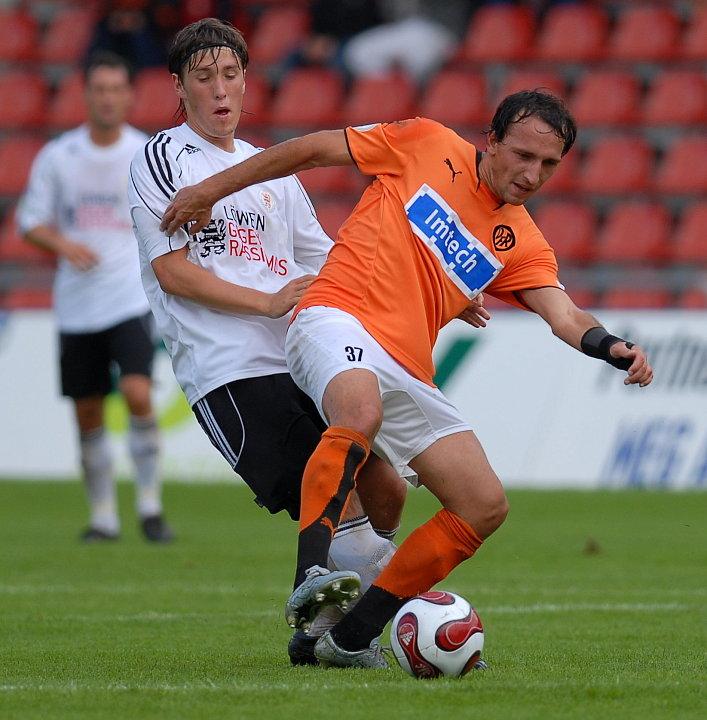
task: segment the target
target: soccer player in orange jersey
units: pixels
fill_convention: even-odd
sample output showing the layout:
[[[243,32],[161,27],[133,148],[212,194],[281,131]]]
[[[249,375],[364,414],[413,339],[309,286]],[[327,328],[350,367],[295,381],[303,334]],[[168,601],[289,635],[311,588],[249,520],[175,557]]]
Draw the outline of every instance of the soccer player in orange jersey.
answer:
[[[427,590],[474,553],[503,522],[509,509],[504,491],[473,431],[433,384],[432,350],[440,328],[461,314],[481,291],[542,316],[555,335],[571,346],[627,372],[625,384],[647,386],[654,376],[643,349],[607,332],[593,316],[575,306],[558,281],[555,254],[522,206],[551,176],[576,139],[576,124],[560,99],[546,92],[525,91],[505,97],[494,115],[483,154],[444,125],[422,118],[312,134],[283,143],[179,193],[164,215],[163,226],[169,233],[191,219],[199,229],[208,221],[213,203],[225,194],[257,182],[316,166],[356,164],[363,173],[376,177],[343,227],[322,271],[301,299],[287,337],[288,366],[297,384],[313,398],[329,425],[307,466],[303,482],[297,571],[302,583],[285,606],[289,622],[297,624],[310,605],[317,583],[305,573],[310,566],[322,565],[343,498],[355,484],[357,471],[372,450],[399,469],[408,465],[442,504],[442,510],[410,535],[356,607],[316,643],[315,653],[322,663],[340,666],[385,667],[376,638],[406,599]]]

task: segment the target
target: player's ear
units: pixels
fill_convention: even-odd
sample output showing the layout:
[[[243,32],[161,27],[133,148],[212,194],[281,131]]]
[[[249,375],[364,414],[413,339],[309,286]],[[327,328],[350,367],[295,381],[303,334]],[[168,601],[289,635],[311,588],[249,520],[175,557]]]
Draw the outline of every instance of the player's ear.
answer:
[[[178,97],[182,100],[186,100],[186,93],[180,78],[178,74],[172,72],[172,78],[174,85],[175,91]]]
[[[495,155],[497,149],[498,141],[497,137],[494,131],[490,131],[487,136],[487,145],[486,152],[490,155]]]

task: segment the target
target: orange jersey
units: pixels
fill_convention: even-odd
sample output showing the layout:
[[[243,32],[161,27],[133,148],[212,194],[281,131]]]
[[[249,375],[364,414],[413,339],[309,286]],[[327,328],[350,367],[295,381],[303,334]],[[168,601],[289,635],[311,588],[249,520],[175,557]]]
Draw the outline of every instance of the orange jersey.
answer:
[[[523,206],[500,205],[498,199],[478,180],[476,148],[445,127],[424,117],[399,122],[347,128],[346,135],[352,157],[362,173],[377,176],[343,226],[322,270],[297,307],[334,306],[356,317],[376,340],[415,377],[433,386],[432,350],[441,327],[457,316],[481,290],[519,307],[524,307],[513,293],[525,289],[559,285],[555,255]]]

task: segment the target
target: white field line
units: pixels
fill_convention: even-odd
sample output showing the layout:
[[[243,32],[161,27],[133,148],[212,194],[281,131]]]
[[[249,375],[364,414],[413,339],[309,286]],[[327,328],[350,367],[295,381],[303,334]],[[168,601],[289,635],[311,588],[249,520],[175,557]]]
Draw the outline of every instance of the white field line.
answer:
[[[93,614],[76,614],[58,615],[63,621],[89,624],[98,623],[163,623],[196,621],[213,622],[220,618],[232,619],[237,617],[258,618],[279,617],[281,613],[278,606],[256,610],[243,610],[235,609],[220,613],[168,612],[147,611],[138,613],[118,614],[97,613]],[[525,605],[493,605],[481,607],[484,616],[501,615],[549,614],[558,613],[599,612],[617,613],[628,612],[648,612],[671,611],[675,612],[693,610],[695,606],[678,603],[538,603]]]
[[[59,584],[0,584],[0,595],[84,594],[145,595],[148,585],[103,585],[93,584],[81,585]],[[595,594],[605,597],[609,594],[606,590],[589,591],[585,588],[569,587],[556,590],[543,588],[523,587],[513,587],[511,591],[504,589],[483,588],[483,597],[492,597],[496,595],[506,595],[510,592],[517,596],[550,596],[554,598],[561,596],[581,595],[585,597]],[[161,586],[162,590],[176,594],[195,595],[248,595],[254,589],[234,582],[234,584],[208,585],[193,585],[178,583],[171,583]],[[656,595],[682,598],[707,596],[707,587],[702,588],[674,588],[656,589],[652,591],[623,589],[619,591],[622,597],[634,595],[646,598],[651,592]],[[283,585],[273,586],[257,586],[257,593],[276,597],[286,597],[291,591],[291,587]],[[474,594],[462,588],[446,588],[472,598]]]

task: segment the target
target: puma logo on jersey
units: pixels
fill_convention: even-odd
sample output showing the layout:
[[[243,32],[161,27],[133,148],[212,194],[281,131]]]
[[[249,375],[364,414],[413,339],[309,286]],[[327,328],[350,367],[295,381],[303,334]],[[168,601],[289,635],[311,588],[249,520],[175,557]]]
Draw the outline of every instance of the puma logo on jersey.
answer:
[[[450,159],[446,158],[444,162],[449,168],[452,174],[452,183],[454,183],[456,175],[458,174],[462,174],[462,171],[455,171],[455,170]]]

